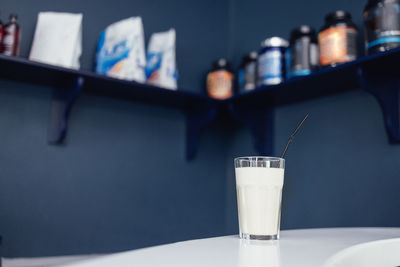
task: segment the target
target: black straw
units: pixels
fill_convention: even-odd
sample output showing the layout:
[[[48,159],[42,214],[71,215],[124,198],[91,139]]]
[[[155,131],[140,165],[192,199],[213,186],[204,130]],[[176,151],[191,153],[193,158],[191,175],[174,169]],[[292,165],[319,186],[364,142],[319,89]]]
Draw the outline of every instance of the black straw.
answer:
[[[302,126],[308,117],[308,113],[299,124],[292,134],[290,136],[288,140],[288,143],[287,143],[285,148],[281,156],[281,158],[285,158],[284,157],[290,145],[291,144],[294,137]]]

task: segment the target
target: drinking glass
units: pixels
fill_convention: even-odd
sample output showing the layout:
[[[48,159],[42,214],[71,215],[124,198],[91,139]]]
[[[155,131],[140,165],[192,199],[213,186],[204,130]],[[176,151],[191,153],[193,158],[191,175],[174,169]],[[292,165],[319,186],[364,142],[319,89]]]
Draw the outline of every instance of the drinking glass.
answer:
[[[285,162],[283,158],[273,157],[268,157],[254,156],[252,157],[240,157],[234,159],[236,180],[239,226],[240,238],[245,239],[268,240],[274,240],[279,239],[282,191],[284,179],[284,168]]]

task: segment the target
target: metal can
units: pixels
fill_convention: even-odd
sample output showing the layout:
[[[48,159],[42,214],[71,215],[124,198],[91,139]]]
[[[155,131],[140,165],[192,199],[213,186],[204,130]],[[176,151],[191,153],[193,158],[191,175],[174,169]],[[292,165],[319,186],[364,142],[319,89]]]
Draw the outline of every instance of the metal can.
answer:
[[[258,81],[258,86],[267,85],[271,85],[278,84],[284,81],[285,73],[285,56],[286,50],[288,46],[288,41],[282,38],[278,37],[272,37],[264,40],[261,44],[261,48],[258,55],[257,65]]]

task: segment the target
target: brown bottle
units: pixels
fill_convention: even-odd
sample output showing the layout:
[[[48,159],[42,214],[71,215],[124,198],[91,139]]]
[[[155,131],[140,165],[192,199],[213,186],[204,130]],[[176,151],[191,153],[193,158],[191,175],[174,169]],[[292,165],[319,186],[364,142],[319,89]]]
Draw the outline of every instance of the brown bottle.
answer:
[[[212,69],[207,76],[207,92],[210,97],[217,99],[225,99],[231,97],[233,92],[233,74],[231,70],[229,62],[226,59],[222,58],[214,62]]]
[[[13,14],[10,15],[10,20],[3,28],[2,54],[3,54],[11,56],[18,56],[19,54],[20,32],[20,28],[17,22],[17,15]]]

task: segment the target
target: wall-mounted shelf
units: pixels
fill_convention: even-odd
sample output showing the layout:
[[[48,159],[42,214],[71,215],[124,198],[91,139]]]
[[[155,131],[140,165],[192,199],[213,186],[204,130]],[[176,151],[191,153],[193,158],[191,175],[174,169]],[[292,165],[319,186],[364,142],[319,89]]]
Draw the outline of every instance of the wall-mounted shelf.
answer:
[[[228,100],[234,115],[240,120],[247,123],[252,132],[255,146],[257,151],[261,154],[270,154],[270,137],[266,137],[273,131],[271,129],[267,130],[266,127],[271,127],[272,123],[266,123],[266,113],[270,113],[272,108],[278,106],[312,99],[356,89],[360,87],[375,96],[383,109],[387,131],[391,142],[400,142],[400,71],[399,67],[400,57],[400,47],[391,51],[365,56],[354,61],[333,67],[325,67],[307,76],[296,78],[274,86],[266,86],[247,92],[239,94]]]
[[[273,106],[278,106],[298,102],[342,92],[357,89],[361,86],[358,74],[359,69],[362,67],[374,68],[376,70],[393,72],[398,68],[400,56],[400,47],[391,51],[365,56],[351,62],[342,64],[335,67],[326,67],[316,71],[307,76],[292,79],[280,84],[271,86],[265,86],[251,91],[238,94],[229,100],[233,103],[251,102],[252,105]],[[397,72],[400,74],[400,70]]]
[[[209,101],[208,97],[204,95],[189,92],[182,90],[170,90],[131,81],[127,81],[113,78],[87,71],[75,70],[32,61],[23,58],[0,55],[0,77],[8,79],[54,87],[55,88],[64,87],[66,82],[81,77],[85,80],[82,91],[86,93],[126,99],[144,102],[145,103],[159,105],[167,107],[182,109],[190,108],[192,105],[200,102]]]
[[[235,118],[243,122],[250,128],[253,135],[256,149],[260,154],[271,154],[272,113],[273,108],[278,106],[302,101],[356,89],[360,87],[373,94],[378,100],[384,112],[386,127],[392,142],[400,142],[400,71],[398,67],[400,60],[400,47],[387,52],[366,56],[354,61],[334,67],[323,68],[308,76],[292,79],[278,85],[261,87],[252,91],[238,94],[233,97],[223,101],[213,100],[204,95],[192,93],[181,90],[174,91],[135,82],[116,79],[86,71],[79,71],[31,61],[21,58],[0,55],[0,78],[8,79],[48,86],[53,88],[52,112],[50,117],[49,138],[49,143],[62,143],[66,135],[69,114],[73,104],[81,92],[91,94],[137,101],[182,110],[185,114],[187,119],[186,158],[193,158],[196,153],[200,129],[215,119],[218,110],[229,110]]]
[[[48,135],[48,142],[54,144],[60,144],[64,142],[68,126],[69,115],[73,104],[81,92],[90,94],[136,101],[171,108],[182,110],[185,114],[187,118],[187,122],[186,154],[187,158],[193,158],[197,148],[198,131],[206,124],[214,118],[216,113],[215,101],[203,95],[180,90],[170,90],[136,82],[117,79],[86,71],[79,71],[32,61],[23,58],[0,55],[0,77],[7,79],[53,87],[53,96]]]

